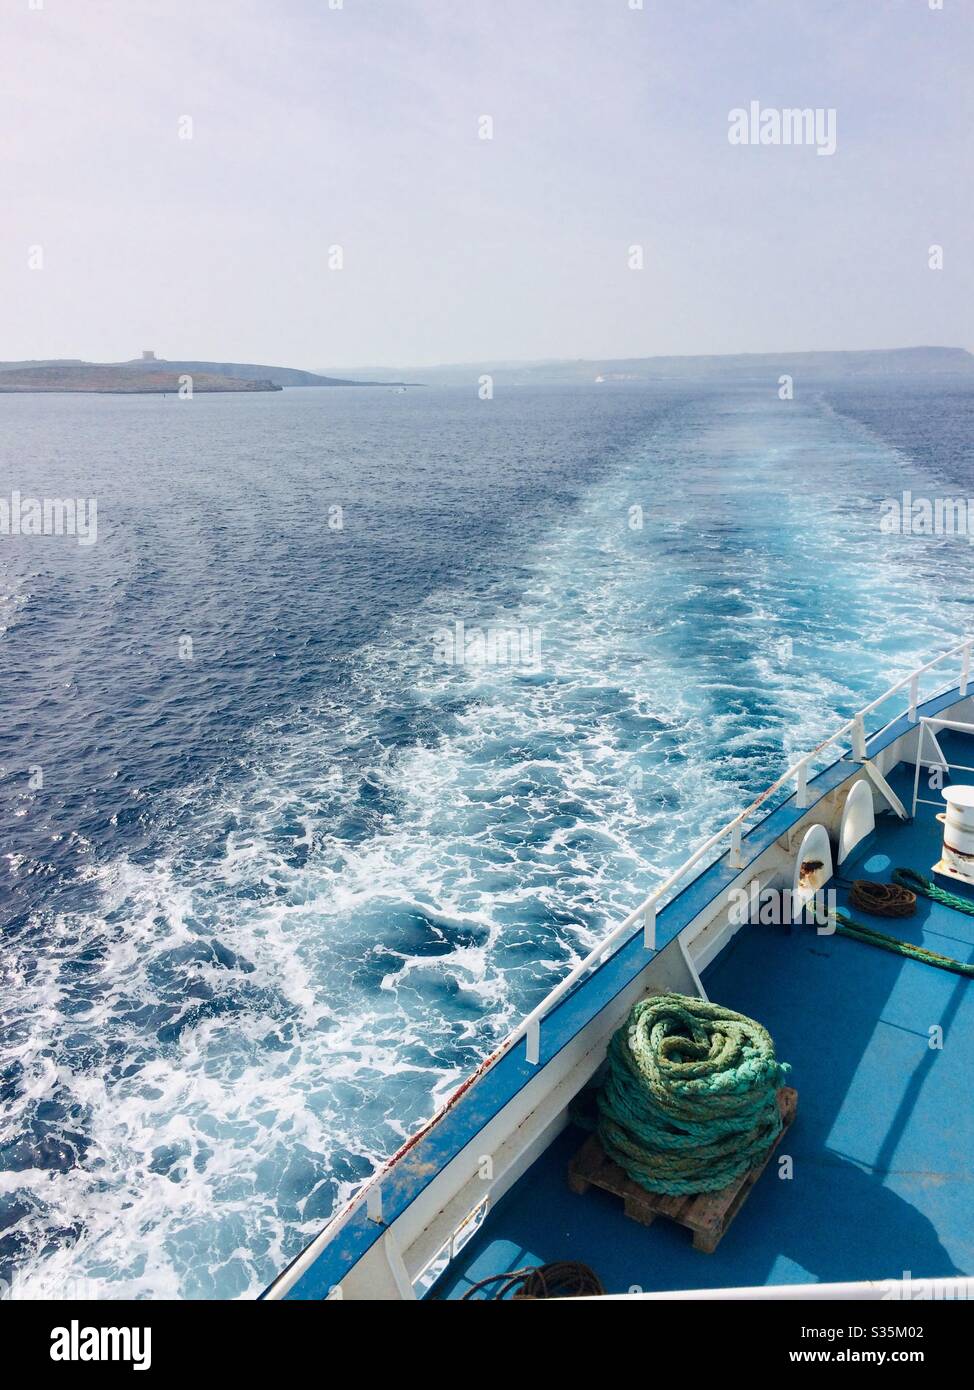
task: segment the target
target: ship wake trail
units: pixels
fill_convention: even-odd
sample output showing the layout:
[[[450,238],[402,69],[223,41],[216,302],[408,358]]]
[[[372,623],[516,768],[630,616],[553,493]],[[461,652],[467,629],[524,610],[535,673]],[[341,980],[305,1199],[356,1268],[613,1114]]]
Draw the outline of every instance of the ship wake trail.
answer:
[[[704,837],[890,676],[938,646],[940,630],[964,627],[965,608],[938,595],[947,556],[904,552],[863,521],[869,498],[911,472],[907,460],[814,405],[782,410],[739,394],[692,399],[628,445],[588,491],[504,567],[457,571],[336,665],[330,689],[234,735],[232,761],[159,801],[152,855],[118,854],[92,871],[93,906],[23,922],[5,949],[4,1127],[18,1138],[5,1151],[6,1256],[27,1296],[80,1276],[96,1295],[253,1296],[316,1232],[333,1210],[594,943]],[[529,662],[450,663],[437,658],[436,635],[460,620],[469,629],[516,625],[540,636]],[[803,489],[814,472],[821,499],[811,520]]]

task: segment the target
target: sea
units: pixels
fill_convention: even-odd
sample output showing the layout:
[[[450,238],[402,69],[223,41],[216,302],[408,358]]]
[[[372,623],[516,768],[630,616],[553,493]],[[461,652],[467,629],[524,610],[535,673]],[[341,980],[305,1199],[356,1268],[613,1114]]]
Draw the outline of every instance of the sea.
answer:
[[[776,383],[699,382],[495,388],[332,388],[207,397],[9,396],[0,397],[0,498],[95,499],[97,535],[0,535],[0,1282],[17,1297],[248,1299],[258,1294],[365,1178],[413,1132],[543,995],[712,831],[859,706],[974,627],[974,548],[968,535],[891,531],[888,502],[974,495],[974,388],[958,379],[816,382],[783,401]]]

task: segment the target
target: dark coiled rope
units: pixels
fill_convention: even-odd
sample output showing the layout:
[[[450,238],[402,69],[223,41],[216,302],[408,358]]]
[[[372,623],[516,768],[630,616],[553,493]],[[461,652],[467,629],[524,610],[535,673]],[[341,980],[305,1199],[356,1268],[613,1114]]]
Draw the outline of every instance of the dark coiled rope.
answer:
[[[585,1264],[572,1261],[557,1261],[534,1267],[529,1267],[490,1276],[477,1282],[462,1297],[462,1301],[471,1299],[474,1294],[492,1284],[501,1284],[497,1291],[484,1296],[489,1300],[500,1301],[509,1297],[513,1300],[539,1300],[604,1295],[605,1290],[598,1276]]]
[[[917,900],[916,893],[897,883],[887,884],[864,880],[855,880],[850,889],[850,901],[853,907],[873,915],[891,918],[901,918],[915,914]]]

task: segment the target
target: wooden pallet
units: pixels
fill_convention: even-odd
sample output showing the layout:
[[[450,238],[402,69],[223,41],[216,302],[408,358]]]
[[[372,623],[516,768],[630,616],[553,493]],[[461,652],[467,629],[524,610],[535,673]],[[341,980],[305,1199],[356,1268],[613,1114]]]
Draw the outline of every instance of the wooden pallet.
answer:
[[[762,1160],[756,1166],[721,1190],[708,1193],[669,1196],[650,1192],[628,1178],[622,1169],[605,1155],[597,1135],[591,1135],[569,1164],[568,1182],[572,1192],[582,1195],[593,1185],[622,1198],[626,1216],[648,1227],[660,1215],[692,1230],[694,1248],[709,1253],[713,1253],[796,1116],[797,1092],[791,1087],[781,1087],[776,1095],[783,1123],[781,1134]]]

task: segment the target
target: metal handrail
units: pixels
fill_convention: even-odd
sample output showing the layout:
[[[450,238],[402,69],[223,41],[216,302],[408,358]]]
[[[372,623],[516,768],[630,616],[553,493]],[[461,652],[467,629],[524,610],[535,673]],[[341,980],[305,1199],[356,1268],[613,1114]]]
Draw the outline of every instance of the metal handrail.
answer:
[[[617,945],[628,939],[636,924],[642,919],[647,948],[655,949],[655,921],[659,901],[703,858],[727,837],[731,836],[730,863],[732,868],[744,868],[740,855],[741,828],[749,816],[790,780],[796,779],[799,809],[807,805],[807,775],[810,761],[851,733],[853,741],[853,756],[861,762],[867,758],[867,745],[882,729],[866,736],[864,718],[905,688],[910,687],[909,720],[916,722],[920,677],[946,660],[963,652],[960,686],[961,697],[966,696],[970,676],[971,656],[974,639],[966,639],[951,649],[913,671],[875,700],[863,707],[828,738],[819,744],[785,772],[741,812],[708,839],[553,988],[549,993],[512,1031],[494,1054],[495,1058],[507,1052],[523,1037],[527,1037],[527,1060],[534,1065],[540,1060],[540,1024],[551,1010],[593,966],[602,963]]]
[[[969,735],[974,734],[974,724],[929,716],[922,716],[919,721],[920,730],[915,761],[912,806],[911,810],[912,816],[916,817],[918,804],[935,805],[943,809],[943,803],[919,797],[919,786],[921,766],[935,766],[923,757],[925,735],[929,733],[938,760],[936,765],[946,772],[957,771],[974,772],[974,767],[949,762],[944,755],[936,735],[944,729]]]

